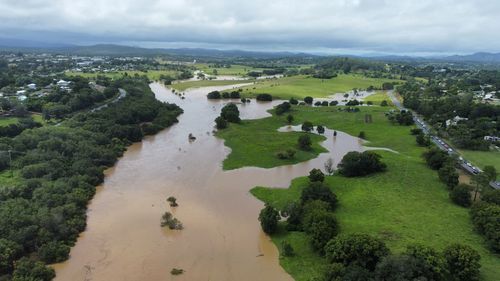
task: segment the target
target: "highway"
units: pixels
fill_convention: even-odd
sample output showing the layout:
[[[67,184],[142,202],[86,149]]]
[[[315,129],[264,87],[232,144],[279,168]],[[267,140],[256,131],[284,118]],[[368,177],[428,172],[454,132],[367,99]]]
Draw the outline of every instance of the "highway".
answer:
[[[409,110],[412,114],[416,126],[422,130],[424,134],[428,135],[433,143],[442,150],[447,152],[450,155],[456,155],[458,159],[458,162],[462,169],[471,174],[476,175],[482,172],[479,167],[474,166],[471,162],[465,159],[455,150],[448,144],[443,140],[437,136],[431,134],[429,126],[425,122],[422,118],[419,118],[417,114],[410,110]],[[394,94],[394,91],[389,91],[387,92],[393,103],[398,109],[403,110],[407,110],[396,97]],[[490,186],[495,189],[500,189],[500,181],[490,181]]]

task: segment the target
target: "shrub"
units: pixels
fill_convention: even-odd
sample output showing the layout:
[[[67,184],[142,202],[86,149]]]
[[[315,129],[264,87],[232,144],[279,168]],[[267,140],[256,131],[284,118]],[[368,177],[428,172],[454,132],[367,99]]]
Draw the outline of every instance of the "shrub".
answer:
[[[287,117],[287,121],[289,125],[290,124],[292,123],[294,119],[293,115],[289,114]]]
[[[429,137],[425,135],[421,132],[416,136],[416,141],[419,146],[421,146],[425,147],[430,146],[431,142]]]
[[[310,136],[306,134],[302,134],[298,139],[298,144],[300,149],[305,150],[311,150],[312,148],[312,142]]]
[[[469,207],[472,203],[470,191],[471,191],[471,187],[465,184],[460,184],[452,189],[449,194],[450,199],[456,204],[465,207]]]
[[[413,135],[418,135],[423,133],[422,129],[418,128],[413,128],[410,130],[410,134]]]
[[[367,105],[373,105],[373,102],[371,101],[367,101]]]
[[[480,262],[480,256],[478,252],[469,246],[465,245],[456,244],[452,244],[444,249],[443,254],[445,262],[446,267],[451,276],[453,276],[454,280],[464,281],[468,281],[479,280],[479,270],[481,266]]]
[[[485,202],[481,202],[473,205],[471,209],[471,215],[472,221],[479,233],[483,234],[485,236],[493,250],[498,253],[500,252],[500,220],[498,219],[500,216],[500,206],[495,204],[490,204]]]
[[[307,132],[311,132],[313,129],[313,124],[309,121],[305,121],[302,125],[301,130]]]
[[[40,259],[46,263],[52,263],[61,262],[65,260],[69,257],[70,247],[60,242],[58,242],[53,241],[45,244],[40,247],[38,251],[38,256],[39,254]]]
[[[495,189],[495,190],[486,191],[482,193],[481,200],[492,204],[500,205],[500,191],[499,189]]]
[[[386,165],[380,160],[381,156],[373,151],[357,152],[353,151],[346,154],[338,165],[340,174],[348,177],[363,176],[367,175],[372,173],[385,171]]]
[[[323,182],[324,180],[324,176],[323,172],[319,169],[313,169],[309,172],[309,176],[308,177],[310,182]]]
[[[439,149],[439,148],[434,147],[423,153],[423,156],[427,164],[431,169],[438,170],[442,167],[445,163],[449,159],[447,153]]]
[[[13,262],[22,255],[22,248],[16,243],[12,241],[2,238],[0,238],[0,276],[5,273],[7,273],[11,271],[13,267]]]
[[[256,96],[256,100],[261,101],[272,101],[273,99],[272,95],[264,93],[265,94],[259,94]]]
[[[169,212],[165,212],[163,216],[162,217],[161,227],[168,226],[170,230],[171,229],[179,230],[183,229],[183,225],[182,224],[178,219],[174,218],[172,214]]]
[[[55,277],[55,273],[54,269],[45,266],[42,262],[34,261],[24,257],[16,262],[14,270],[12,277],[12,281],[26,281],[30,280],[43,281],[51,281]]]
[[[307,97],[303,97],[305,98],[303,99],[305,103],[311,105],[313,102],[313,98],[309,96],[305,96]]]
[[[362,131],[358,134],[358,138],[365,139],[366,137],[366,135],[364,131]]]
[[[319,200],[328,204],[328,206],[332,211],[337,205],[338,200],[336,196],[331,190],[328,186],[321,182],[318,181],[310,183],[307,187],[302,190],[301,196],[301,200],[302,204],[306,204],[307,202]]]
[[[366,234],[350,234],[348,235],[343,235],[329,241],[325,247],[325,251],[327,260],[332,263],[341,263],[347,266],[352,265],[356,265],[369,270],[373,271],[378,262],[385,256],[389,255],[389,250],[383,241],[377,238],[375,238]]]
[[[236,99],[240,98],[240,93],[237,91],[231,91],[230,94],[230,98],[232,99]]]
[[[176,198],[172,196],[171,196],[167,198],[167,200],[169,203],[171,207],[177,207],[178,205],[177,201],[176,203]]]
[[[218,129],[224,129],[228,127],[228,123],[225,119],[220,116],[215,119],[216,127]]]
[[[221,114],[220,116],[229,122],[234,123],[239,123],[240,121],[239,114],[240,114],[237,106],[233,103],[227,103],[221,110]]]
[[[404,254],[408,256],[412,257],[416,259],[422,275],[427,280],[442,280],[442,277],[445,271],[444,268],[444,261],[442,255],[432,248],[422,245],[415,244],[411,245],[408,245]]]
[[[459,176],[453,164],[448,162],[448,163],[441,167],[438,171],[439,178],[442,182],[446,184],[449,189],[453,189],[459,182]]]
[[[324,134],[325,130],[325,129],[322,125],[318,125],[316,129],[319,135],[320,134]]]
[[[386,107],[384,106],[388,106],[388,102],[385,100],[383,100],[380,105]]]
[[[291,257],[295,255],[294,249],[293,248],[290,243],[285,240],[283,240],[281,246],[282,251],[281,253],[283,257]]]
[[[325,272],[323,279],[325,281],[342,281],[344,276],[346,273],[346,268],[343,264],[339,263],[333,263],[329,265]]]
[[[221,97],[221,95],[219,91],[211,91],[213,92],[209,92],[207,95],[207,98],[210,99],[220,99]]]
[[[351,100],[346,103],[346,106],[356,106],[360,104],[360,102],[355,99],[353,100]]]
[[[170,271],[171,275],[179,275],[184,273],[184,270],[182,269],[176,268],[174,268]]]
[[[314,249],[318,250],[322,253],[325,245],[329,241],[336,235],[338,231],[337,222],[327,202],[319,200],[316,200],[305,203],[304,208],[302,222],[303,230],[310,235],[311,243]]]
[[[279,218],[280,218],[279,213],[277,210],[268,204],[266,204],[264,209],[262,209],[259,215],[259,220],[263,231],[267,234],[273,234],[277,229]]]
[[[280,151],[275,155],[280,159],[284,159],[282,160],[288,159],[292,159],[294,156],[296,152],[296,151],[292,149],[288,149],[285,151]]]
[[[290,97],[289,103],[293,105],[297,105],[299,103],[298,100],[292,97],[291,99]]]
[[[277,115],[282,115],[284,113],[289,111],[291,107],[291,104],[288,102],[284,102],[278,105],[277,104],[275,111]]]

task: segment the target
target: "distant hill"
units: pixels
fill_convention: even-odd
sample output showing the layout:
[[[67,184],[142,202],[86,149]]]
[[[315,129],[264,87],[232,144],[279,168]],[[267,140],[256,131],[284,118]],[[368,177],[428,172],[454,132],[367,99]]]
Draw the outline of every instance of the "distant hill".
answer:
[[[444,58],[444,60],[460,62],[471,62],[492,63],[500,63],[500,53],[495,53],[479,52],[469,55],[457,55],[451,56]]]
[[[235,50],[223,50],[196,48],[179,48],[175,49],[159,48],[146,48],[129,46],[112,44],[101,44],[86,46],[48,44],[36,42],[32,42],[23,40],[5,40],[0,37],[0,50],[9,51],[38,52],[85,55],[94,56],[143,56],[168,55],[186,57],[228,58],[247,58],[264,59],[286,57],[315,57],[315,55],[302,53],[284,52],[264,52]]]
[[[7,38],[1,38],[0,36],[0,49],[32,49],[37,48],[35,49],[42,48],[57,48],[70,47],[74,45],[66,44],[52,43],[46,42],[42,42],[30,40],[19,39]]]
[[[197,48],[179,48],[175,49],[153,48],[146,48],[109,44],[97,44],[99,45],[85,46],[79,46],[59,49],[57,51],[77,54],[96,55],[122,55],[169,55],[193,57],[206,57],[215,58],[219,57],[221,58],[236,57],[259,58],[263,59],[268,58],[312,56],[308,54],[287,52],[259,52],[236,50],[221,50]]]

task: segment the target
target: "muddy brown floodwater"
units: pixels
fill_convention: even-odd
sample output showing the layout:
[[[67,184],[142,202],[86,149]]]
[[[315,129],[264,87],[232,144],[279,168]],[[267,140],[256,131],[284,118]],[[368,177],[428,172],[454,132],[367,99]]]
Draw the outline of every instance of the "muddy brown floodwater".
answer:
[[[161,84],[153,83],[151,87],[158,100],[177,103],[185,111],[179,118],[179,123],[130,147],[114,167],[107,170],[104,182],[89,205],[87,227],[71,250],[69,261],[54,265],[58,281],[97,280],[101,281],[212,280],[293,280],[279,265],[278,251],[267,236],[261,231],[257,216],[264,204],[250,195],[249,190],[257,185],[280,187],[288,187],[292,178],[307,175],[312,168],[322,168],[324,161],[330,157],[337,163],[346,152],[354,150],[365,150],[359,139],[341,132],[335,137],[330,136],[322,145],[328,148],[330,152],[321,154],[315,159],[297,164],[268,169],[251,167],[228,171],[222,171],[222,162],[230,151],[221,140],[212,135],[214,121],[225,101],[208,101],[205,96],[209,91],[227,89],[234,86],[208,87],[184,91],[186,99],[181,99]],[[253,100],[250,104],[238,105],[243,119],[261,118],[269,115],[266,111],[279,102],[258,103]],[[160,227],[161,215],[170,210],[184,225],[184,230],[176,231]],[[180,205],[171,210],[166,201],[167,196],[175,196]],[[185,270],[184,274],[176,276],[170,274],[171,268],[181,268]],[[188,136],[191,132],[197,139],[189,143]]]

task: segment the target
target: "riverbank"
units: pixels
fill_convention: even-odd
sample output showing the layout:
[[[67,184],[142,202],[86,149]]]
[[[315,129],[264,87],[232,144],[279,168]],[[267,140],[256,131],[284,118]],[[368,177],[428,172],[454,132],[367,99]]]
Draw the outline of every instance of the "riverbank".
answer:
[[[414,136],[410,135],[410,127],[391,124],[383,114],[391,108],[373,107],[361,107],[358,113],[340,111],[335,107],[322,108],[300,107],[294,107],[291,112],[297,124],[306,120],[355,135],[364,130],[368,143],[364,145],[392,148],[399,153],[377,151],[388,166],[387,171],[383,173],[361,178],[347,178],[337,175],[326,177],[326,181],[339,200],[339,207],[334,211],[340,225],[340,233],[367,233],[383,239],[394,253],[400,253],[409,243],[419,243],[441,250],[447,245],[457,242],[469,245],[478,251],[482,258],[481,274],[485,280],[495,280],[500,273],[498,266],[500,259],[490,251],[484,239],[474,229],[469,217],[468,209],[453,204],[448,196],[448,190],[439,180],[436,173],[425,165],[421,156],[424,149],[416,145]],[[297,280],[309,280],[310,276],[315,276],[325,271],[325,264],[320,256],[312,251],[307,236],[299,232],[288,232],[281,226],[277,234],[271,237],[278,247],[283,240],[289,241],[297,254],[292,257],[282,257],[279,263]],[[289,203],[298,199],[307,179],[299,177],[293,181],[288,189],[278,189],[266,187],[255,187],[251,193],[262,201],[281,209]],[[272,122],[285,122],[276,117]],[[372,115],[368,124],[365,115]],[[256,151],[245,151],[249,154],[256,154]],[[279,133],[275,133],[275,138],[279,138]],[[313,168],[323,168],[321,164]]]

